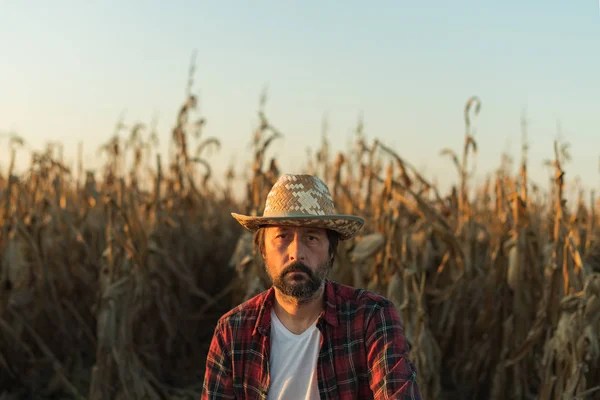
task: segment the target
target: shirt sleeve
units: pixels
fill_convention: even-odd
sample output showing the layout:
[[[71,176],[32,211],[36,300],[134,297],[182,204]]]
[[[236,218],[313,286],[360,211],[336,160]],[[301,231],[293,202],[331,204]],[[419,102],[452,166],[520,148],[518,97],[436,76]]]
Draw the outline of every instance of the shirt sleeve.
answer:
[[[376,310],[367,323],[366,333],[367,361],[370,372],[369,381],[375,399],[400,399],[421,400],[422,398],[416,379],[417,372],[415,367],[408,358],[408,346],[404,334],[404,328],[398,312],[391,302],[386,302],[378,305]]]
[[[223,326],[220,321],[216,326],[211,342],[206,360],[205,374],[202,393],[200,398],[201,400],[218,399],[234,399],[231,353],[226,340]]]

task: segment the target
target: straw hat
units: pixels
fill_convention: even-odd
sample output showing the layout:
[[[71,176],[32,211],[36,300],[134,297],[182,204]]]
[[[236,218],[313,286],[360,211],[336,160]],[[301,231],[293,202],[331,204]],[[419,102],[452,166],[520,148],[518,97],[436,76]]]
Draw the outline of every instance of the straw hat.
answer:
[[[270,190],[266,200],[263,216],[249,216],[233,213],[231,214],[243,227],[252,232],[265,225],[309,226],[328,229],[339,232],[341,241],[352,238],[363,226],[364,220],[357,216],[336,214],[334,203],[327,185],[317,176],[302,174],[285,174],[280,177]]]

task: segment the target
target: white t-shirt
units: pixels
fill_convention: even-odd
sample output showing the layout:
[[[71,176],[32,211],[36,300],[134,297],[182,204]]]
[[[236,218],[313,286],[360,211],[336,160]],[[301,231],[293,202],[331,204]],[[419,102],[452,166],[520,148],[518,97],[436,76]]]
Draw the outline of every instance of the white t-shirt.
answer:
[[[316,321],[304,332],[297,335],[288,330],[277,317],[273,309],[271,315],[271,340],[270,367],[271,383],[268,394],[268,400],[282,400],[286,399],[301,400],[320,400],[317,378],[317,360],[321,334],[316,325]]]

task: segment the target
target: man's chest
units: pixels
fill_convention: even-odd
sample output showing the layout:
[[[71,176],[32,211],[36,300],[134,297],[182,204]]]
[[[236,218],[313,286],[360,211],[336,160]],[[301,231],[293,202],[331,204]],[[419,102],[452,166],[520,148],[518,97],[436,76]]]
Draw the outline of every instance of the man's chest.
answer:
[[[370,398],[372,396],[369,389],[368,376],[364,338],[354,335],[347,335],[333,331],[319,332],[308,340],[294,342],[278,336],[264,336],[243,345],[234,345],[232,357],[233,363],[234,389],[238,398],[255,399],[277,398],[266,395],[278,393],[286,387],[296,393],[307,390],[312,393],[318,392],[320,396],[314,398],[331,399]]]

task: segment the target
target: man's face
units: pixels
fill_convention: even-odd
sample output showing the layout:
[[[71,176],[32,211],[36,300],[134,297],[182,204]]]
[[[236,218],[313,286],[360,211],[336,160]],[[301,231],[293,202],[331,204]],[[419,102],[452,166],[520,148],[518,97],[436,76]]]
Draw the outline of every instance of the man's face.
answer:
[[[284,294],[295,298],[300,301],[310,299],[318,291],[328,274],[331,262],[329,254],[329,243],[327,234],[324,229],[299,227],[282,227],[274,226],[265,228],[264,241],[266,270],[275,288]]]

